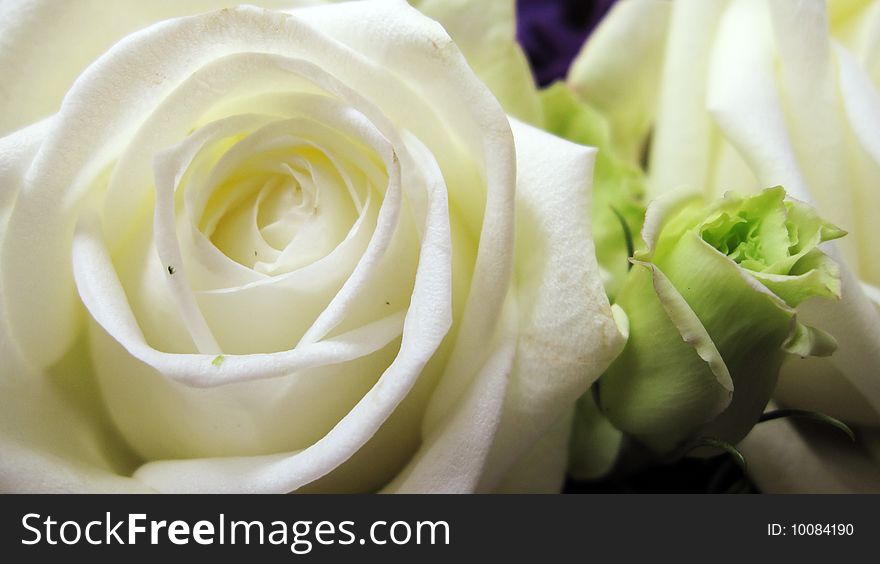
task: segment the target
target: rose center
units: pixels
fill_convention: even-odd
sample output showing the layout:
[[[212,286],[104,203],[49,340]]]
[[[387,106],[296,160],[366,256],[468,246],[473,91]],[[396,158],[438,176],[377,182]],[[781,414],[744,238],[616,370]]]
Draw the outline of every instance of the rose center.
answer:
[[[292,120],[283,125],[273,124],[245,136],[225,140],[201,155],[204,162],[194,168],[203,170],[204,181],[193,187],[198,193],[193,213],[198,230],[219,250],[233,261],[266,275],[276,275],[296,270],[326,256],[344,240],[366,209],[370,191],[387,180],[387,175],[375,154],[339,131],[305,120]]]

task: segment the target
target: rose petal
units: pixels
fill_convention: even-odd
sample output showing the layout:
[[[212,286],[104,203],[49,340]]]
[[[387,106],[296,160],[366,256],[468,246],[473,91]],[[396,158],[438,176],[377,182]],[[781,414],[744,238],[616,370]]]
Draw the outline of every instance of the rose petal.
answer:
[[[51,363],[70,343],[76,311],[70,271],[60,267],[48,273],[49,265],[63,265],[73,227],[70,222],[87,186],[112,157],[120,139],[130,138],[160,101],[168,99],[173,89],[196,69],[210,61],[240,50],[307,54],[319,66],[334,67],[334,76],[358,86],[362,94],[380,104],[382,111],[411,126],[418,137],[430,140],[429,147],[445,171],[454,171],[448,180],[452,200],[462,200],[468,227],[481,231],[480,257],[508,257],[503,250],[511,235],[512,177],[510,146],[501,140],[510,132],[499,105],[467,69],[466,63],[441,28],[401,2],[375,2],[368,8],[355,4],[304,11],[283,20],[285,33],[264,33],[266,27],[279,24],[278,15],[245,8],[159,24],[125,39],[85,72],[67,97],[50,144],[44,146],[29,174],[28,187],[9,228],[14,232],[31,233],[33,224],[46,226],[34,238],[27,257],[6,245],[1,256],[5,283],[22,298],[10,306],[9,314],[29,357]],[[509,272],[509,265],[490,263],[478,257],[477,275],[464,325],[474,325],[476,332],[494,324],[501,304],[497,289]],[[486,159],[488,194],[484,208],[479,191],[472,193],[474,169],[466,165],[475,159]],[[49,327],[34,323],[34,311],[51,310],[56,322]],[[466,157],[458,156],[459,147],[448,143],[442,133],[447,127],[455,131]],[[314,30],[312,23],[346,38],[350,48]],[[118,106],[102,105],[99,110],[90,102],[95,96],[126,101]],[[398,69],[413,77],[408,87],[386,88],[401,81],[392,73]],[[387,25],[366,25],[367,21],[383,22],[392,16],[397,23],[392,36],[374,30],[388,30]],[[165,123],[163,135],[187,125]],[[413,88],[417,88],[422,103],[413,102]],[[375,56],[373,63],[352,49]],[[187,45],[188,58],[176,56]],[[443,111],[443,120],[437,120],[435,111]],[[133,67],[145,70],[132,76]]]
[[[506,475],[495,491],[499,493],[517,493],[552,494],[560,492],[564,483],[573,415],[573,409],[563,412],[556,422],[534,446]]]
[[[134,480],[118,477],[106,438],[110,434],[101,405],[95,400],[84,402],[92,409],[84,410],[71,399],[70,388],[93,390],[86,372],[75,384],[70,383],[71,367],[62,367],[51,374],[41,373],[27,366],[16,345],[9,337],[4,300],[0,300],[0,356],[3,360],[0,376],[0,452],[0,491],[32,492],[145,491],[145,487]],[[19,179],[41,144],[50,126],[51,118],[0,139],[0,226],[0,239],[5,235],[5,223],[17,195]],[[83,367],[82,346],[78,352],[71,355],[74,369]]]
[[[517,355],[510,381],[498,434],[480,488],[491,491],[504,473],[550,429],[561,413],[565,413],[601,374],[622,349],[624,341],[613,318],[610,306],[600,279],[590,232],[590,190],[595,151],[570,143],[513,120],[518,160],[517,199],[516,295],[519,308]]]
[[[528,61],[515,38],[515,0],[497,0],[490,2],[475,2],[471,0],[416,0],[412,4],[427,16],[440,22],[452,38],[478,76],[492,91],[507,113],[529,123],[540,125],[541,121],[540,105]]]
[[[880,208],[880,192],[876,188],[876,179],[880,177],[880,134],[874,124],[880,123],[880,85],[871,83],[869,78],[844,49],[836,48],[841,94],[848,124],[861,148],[857,166],[852,166],[856,175],[856,202],[857,230],[848,247],[857,246],[859,259],[854,265],[863,281],[880,286],[880,263],[874,242],[880,238],[880,222],[876,221],[873,211]],[[878,14],[877,21],[880,26],[880,8],[874,11]]]
[[[199,459],[151,462],[141,467],[135,476],[160,491],[190,492],[201,491],[228,492],[285,492],[294,490],[325,475],[345,461],[369,439],[411,389],[419,375],[445,335],[451,323],[451,246],[445,194],[442,186],[434,186],[428,195],[428,218],[411,305],[407,314],[400,351],[394,361],[371,390],[367,392],[354,408],[324,437],[302,451],[261,457]]]
[[[614,142],[620,154],[633,161],[638,161],[645,140],[655,116],[666,34],[673,4],[663,0],[637,0],[616,3],[573,62],[567,80],[574,90],[610,119],[615,136]]]
[[[844,379],[839,393],[816,395],[803,407],[817,409],[823,412],[840,414],[844,420],[850,420],[847,411],[847,407],[853,406],[853,421],[870,420],[872,424],[880,423],[880,381],[877,377],[876,367],[880,365],[880,314],[865,295],[851,271],[842,264],[841,273],[841,301],[821,300],[808,300],[799,307],[799,318],[803,323],[817,327],[831,334],[838,341],[838,349],[830,357],[813,360],[801,371],[801,360],[794,360],[783,367],[783,376],[777,393],[781,401],[797,401],[804,391],[790,391],[791,387],[798,386],[805,390],[824,389],[830,384]],[[864,401],[840,403],[841,396],[845,398],[853,387],[863,397]],[[838,253],[832,249],[828,253],[840,262]],[[870,410],[858,409],[865,404],[870,405]],[[791,407],[802,407],[801,403],[792,403]]]
[[[827,433],[798,431],[789,421],[779,420],[760,424],[738,445],[749,463],[749,474],[760,490],[767,493],[880,493],[880,471],[878,464],[834,429]]]
[[[729,4],[726,0],[676,1],[672,4],[663,62],[655,129],[651,140],[649,196],[659,195],[683,185],[700,192],[706,188],[712,154],[720,140],[709,113],[705,110],[706,82],[705,76],[709,68],[712,40],[715,35],[722,10]]]
[[[116,42],[131,33],[164,19],[231,7],[236,4],[227,0],[154,0],[147,2],[136,0],[118,0],[109,3],[102,0],[89,0],[59,3],[53,0],[36,0],[27,2],[4,2],[0,8],[0,19],[3,23],[3,36],[0,43],[0,67],[4,76],[16,76],[15,80],[5,81],[0,91],[0,106],[17,109],[0,115],[0,135],[56,112],[68,88],[82,71]],[[270,8],[286,8],[321,3],[321,0],[256,0],[250,3]]]
[[[429,431],[419,451],[394,480],[383,489],[383,493],[470,493],[476,490],[497,431],[506,389],[516,347],[514,338],[508,335],[502,342],[492,344],[493,354],[486,362],[473,383],[459,400],[454,411],[434,429]]]
[[[766,5],[759,2],[734,2],[723,15],[716,36],[710,64],[706,102],[710,112],[728,140],[742,155],[764,186],[783,185],[788,193],[801,200],[811,202],[810,195],[787,131],[780,95],[774,87],[776,83],[773,62],[773,32]]]

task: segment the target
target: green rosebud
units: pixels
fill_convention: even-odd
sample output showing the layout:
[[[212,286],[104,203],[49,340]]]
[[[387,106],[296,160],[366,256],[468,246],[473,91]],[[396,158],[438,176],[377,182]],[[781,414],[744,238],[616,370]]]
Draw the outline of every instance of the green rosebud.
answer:
[[[654,201],[648,208],[642,234],[645,248],[635,254],[632,267],[617,296],[616,303],[628,316],[629,337],[625,349],[600,380],[600,406],[607,418],[618,428],[659,453],[670,453],[699,437],[713,437],[735,445],[758,420],[775,387],[780,366],[787,355],[828,356],[837,346],[832,336],[798,322],[796,306],[809,297],[840,298],[838,265],[818,248],[819,243],[841,237],[846,233],[821,219],[809,205],[785,199],[785,191],[778,186],[747,198],[730,193],[708,207],[699,197],[668,196]]]

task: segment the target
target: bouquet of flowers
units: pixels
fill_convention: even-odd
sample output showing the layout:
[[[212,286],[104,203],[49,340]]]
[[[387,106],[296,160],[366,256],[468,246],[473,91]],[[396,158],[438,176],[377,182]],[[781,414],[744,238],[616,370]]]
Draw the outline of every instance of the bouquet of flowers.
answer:
[[[415,492],[704,491],[835,492],[880,491],[880,253],[872,244],[880,220],[880,0],[632,0],[581,2],[490,0],[261,0],[245,7],[226,0],[57,2],[24,0],[0,4],[0,352],[0,492]]]

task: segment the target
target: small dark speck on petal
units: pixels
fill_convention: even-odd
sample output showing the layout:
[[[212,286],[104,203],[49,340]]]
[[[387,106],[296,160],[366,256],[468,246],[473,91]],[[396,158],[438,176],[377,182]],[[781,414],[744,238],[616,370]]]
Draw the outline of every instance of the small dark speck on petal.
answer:
[[[167,268],[169,275],[174,275],[175,271],[175,269],[173,266],[169,265]]]

